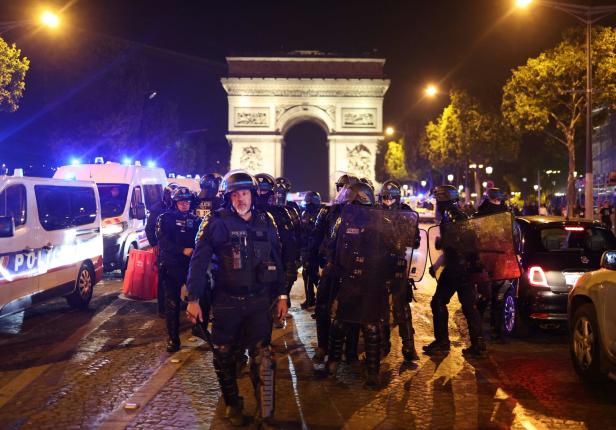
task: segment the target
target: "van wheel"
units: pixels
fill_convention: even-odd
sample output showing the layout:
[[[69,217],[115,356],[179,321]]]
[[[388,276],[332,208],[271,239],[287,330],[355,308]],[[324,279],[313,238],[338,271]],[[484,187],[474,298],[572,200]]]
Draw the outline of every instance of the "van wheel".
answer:
[[[88,307],[90,301],[93,293],[94,279],[92,271],[88,265],[84,263],[80,268],[77,277],[74,291],[69,295],[65,297],[69,305],[74,308],[84,309]]]
[[[582,379],[591,382],[601,381],[602,377],[600,370],[600,337],[595,310],[593,304],[587,303],[577,308],[572,319],[572,330],[570,340],[570,348],[572,360],[575,370]]]
[[[130,254],[130,252],[134,249],[138,249],[137,245],[133,242],[128,245],[126,254],[125,255],[122,262],[121,275],[123,279],[125,277],[124,276],[128,266],[128,262]]]

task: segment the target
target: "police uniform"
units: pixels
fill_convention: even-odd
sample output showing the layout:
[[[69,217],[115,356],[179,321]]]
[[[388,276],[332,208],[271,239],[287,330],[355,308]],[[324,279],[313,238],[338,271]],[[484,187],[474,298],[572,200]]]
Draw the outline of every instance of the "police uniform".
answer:
[[[260,418],[272,418],[274,406],[274,359],[270,344],[272,324],[271,307],[273,294],[284,295],[286,291],[279,239],[272,219],[267,213],[253,210],[251,219],[245,222],[228,203],[223,208],[216,211],[204,222],[198,235],[195,249],[191,262],[187,285],[189,302],[203,297],[205,280],[210,262],[214,286],[212,300],[212,333],[211,338],[214,348],[214,365],[229,417],[239,420],[241,416],[242,400],[239,396],[236,374],[235,351],[239,342],[247,346],[251,357],[251,377],[257,396]],[[253,185],[244,185],[255,181],[250,175],[241,172],[232,174],[227,180],[227,193],[249,187],[254,191]],[[229,184],[234,183],[239,187],[231,188]]]
[[[482,354],[485,350],[485,345],[482,334],[480,317],[477,305],[478,301],[478,293],[476,287],[469,278],[470,267],[473,263],[453,250],[446,247],[443,255],[444,267],[438,280],[436,290],[431,301],[435,341],[423,348],[426,354],[439,353],[449,351],[450,345],[448,330],[448,311],[447,306],[453,294],[457,293],[468,327],[471,347],[462,351]],[[437,188],[436,196],[437,200],[437,209],[441,215],[441,225],[454,222],[460,222],[468,219],[467,215],[460,210],[456,204],[457,196],[457,190],[451,186],[442,186]],[[434,270],[431,266],[430,271],[434,276]]]
[[[315,289],[318,284],[319,277],[318,272],[318,258],[310,252],[310,238],[315,228],[316,220],[321,208],[321,202],[320,195],[315,192],[308,192],[305,197],[305,209],[301,215],[301,247],[302,275],[304,283],[305,295],[305,302],[300,305],[304,309],[315,305]]]
[[[165,302],[167,326],[169,336],[168,349],[171,353],[180,347],[179,334],[180,294],[182,285],[186,282],[190,260],[183,252],[185,248],[195,248],[195,237],[200,225],[201,219],[189,212],[180,212],[177,208],[163,214],[158,218],[157,227],[157,236],[160,248],[159,258],[161,270],[158,274],[164,278],[166,301]],[[179,193],[183,188],[179,188],[173,193]]]

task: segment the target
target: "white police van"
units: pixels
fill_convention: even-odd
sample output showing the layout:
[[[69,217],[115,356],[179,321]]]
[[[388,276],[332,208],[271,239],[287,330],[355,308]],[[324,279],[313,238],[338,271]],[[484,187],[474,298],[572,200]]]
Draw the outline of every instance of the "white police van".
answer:
[[[59,167],[54,175],[54,178],[84,180],[93,180],[97,185],[102,215],[102,229],[104,245],[104,271],[125,270],[129,254],[131,249],[141,249],[149,246],[145,233],[146,210],[162,200],[163,188],[168,182],[163,168],[141,166],[137,161],[133,165],[110,162],[101,163],[93,164],[73,165]]]
[[[103,247],[100,211],[97,188],[92,181],[69,181],[45,178],[14,176],[0,176],[0,316],[22,310],[38,302],[54,297],[65,296],[70,306],[81,308],[87,307],[91,299],[94,285],[103,277]]]

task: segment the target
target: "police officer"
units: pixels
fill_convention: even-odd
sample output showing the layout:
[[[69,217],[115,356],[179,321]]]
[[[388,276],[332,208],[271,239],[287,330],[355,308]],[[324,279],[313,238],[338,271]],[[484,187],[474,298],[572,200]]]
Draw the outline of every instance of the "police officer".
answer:
[[[156,227],[159,216],[173,208],[173,202],[171,198],[171,193],[179,186],[174,183],[170,183],[163,189],[163,197],[162,201],[156,203],[150,208],[145,229],[146,236],[150,246],[154,247],[158,246],[158,240],[156,236]],[[158,315],[165,318],[165,295],[164,280],[163,276],[158,277],[157,293]],[[160,267],[160,258],[157,258],[157,263]]]
[[[489,215],[508,211],[507,205],[506,207],[505,203],[505,197],[503,193],[497,188],[491,188],[487,190],[486,195],[487,198],[479,205],[476,215],[481,216]]]
[[[286,206],[286,198],[279,195],[280,189],[271,175],[264,173],[260,173],[255,176],[257,183],[257,194],[256,206],[259,210],[267,212],[273,217],[279,236],[282,248],[282,259],[285,270],[286,295],[289,295],[292,287],[297,278],[297,270],[299,266],[300,252],[298,240],[296,234],[296,229],[293,218],[292,209]],[[281,328],[283,325],[282,321],[276,321],[276,327]],[[285,196],[287,192],[283,190]],[[290,300],[287,304],[290,306]]]
[[[331,239],[335,222],[339,218],[343,205],[350,201],[344,199],[348,194],[348,187],[360,181],[357,177],[347,174],[342,174],[335,183],[337,194],[333,205],[322,207],[317,216],[314,228],[309,241],[309,258],[316,259],[323,270],[318,284],[316,298],[315,315],[317,335],[317,347],[313,359],[318,362],[323,361],[327,354],[329,343],[329,331],[331,323],[330,312],[330,302],[333,283],[333,261],[328,261],[328,250],[331,246]],[[357,350],[358,330],[350,330],[345,356],[348,361],[357,361]]]
[[[167,352],[173,352],[178,351],[180,347],[179,331],[180,299],[181,287],[185,283],[188,272],[189,264],[195,243],[195,237],[200,225],[200,219],[189,211],[194,195],[187,187],[178,187],[173,192],[171,197],[174,204],[174,209],[163,214],[157,220],[157,236],[160,248],[160,265],[162,269],[158,275],[163,277],[166,291],[166,299],[165,304],[168,335]]]
[[[301,243],[302,275],[304,283],[305,295],[305,300],[301,305],[301,309],[306,309],[315,305],[315,289],[318,283],[318,259],[310,253],[310,237],[314,229],[317,216],[321,208],[321,197],[319,193],[314,191],[308,191],[304,197],[304,210],[301,216],[301,224],[302,228]]]
[[[398,320],[399,334],[402,341],[402,353],[405,361],[419,360],[415,347],[414,340],[414,329],[412,323],[412,315],[409,303],[412,299],[413,295],[413,285],[409,285],[407,280],[404,286],[407,289],[406,294],[391,294],[394,314]],[[384,182],[379,195],[381,207],[390,210],[399,210],[410,211],[411,207],[401,202],[401,194],[400,185],[395,181],[389,180]],[[389,349],[389,338],[390,336],[388,324],[384,324],[385,329],[384,334],[384,344],[387,352]],[[419,235],[417,235],[416,243],[413,245],[416,250],[419,246]],[[403,285],[395,285],[396,289]]]
[[[258,419],[263,426],[271,424],[274,410],[274,372],[275,362],[270,344],[272,322],[270,309],[272,291],[276,292],[278,299],[276,304],[277,316],[283,319],[287,311],[287,300],[279,241],[273,221],[267,213],[256,210],[254,206],[257,186],[255,179],[247,173],[240,171],[228,173],[221,186],[224,192],[225,205],[204,222],[198,234],[196,247],[191,262],[187,285],[189,302],[187,313],[194,322],[203,318],[198,299],[203,295],[204,280],[211,260],[214,283],[212,308],[213,318],[211,339],[214,347],[214,365],[226,406],[226,416],[234,426],[244,425],[243,401],[239,395],[236,377],[235,353],[236,345],[242,338],[248,347],[251,358],[251,377],[257,397],[258,409]]]
[[[470,266],[474,263],[447,246],[441,258],[430,267],[429,272],[434,278],[437,267],[443,266],[431,304],[435,340],[422,348],[427,355],[446,353],[450,350],[450,342],[448,332],[448,313],[447,306],[453,294],[457,292],[463,313],[467,321],[472,346],[464,349],[462,353],[477,356],[484,356],[486,349],[481,330],[481,323],[477,303],[478,299],[476,286],[469,279],[469,272],[474,269]],[[468,217],[458,206],[458,192],[452,185],[437,186],[433,193],[437,202],[437,210],[441,218],[441,226],[451,223],[466,221]]]
[[[365,355],[366,385],[372,387],[378,384],[381,354],[381,321],[371,321],[360,326],[364,335]],[[334,311],[335,317],[331,324],[328,351],[327,369],[330,375],[336,375],[338,364],[342,356],[343,343],[353,330],[359,329],[359,323],[346,320],[344,316],[340,316]],[[345,186],[346,191],[343,195],[350,200],[349,204],[359,204],[367,206],[374,206],[375,200],[372,188],[367,184],[360,181],[352,185]],[[345,249],[338,249],[336,245],[339,233],[340,218],[336,221],[332,235],[332,239],[329,243],[329,254],[328,261],[334,262],[339,257],[338,253],[349,252]],[[342,300],[338,295],[341,285],[340,280],[349,274],[340,273],[333,268],[335,281],[331,293],[331,302],[338,302],[333,305],[333,309],[343,306]],[[383,294],[386,295],[386,289],[383,287]]]
[[[503,285],[503,281],[497,282],[486,283],[479,285],[480,296],[478,302],[478,308],[481,322],[483,320],[483,316],[488,306],[490,307],[490,324],[496,335],[497,341],[504,341],[506,340],[502,332],[502,314],[499,302],[499,292]],[[509,210],[505,203],[505,195],[497,188],[489,188],[486,193],[486,198],[479,206],[476,213],[472,216],[475,218],[505,212]]]
[[[292,186],[291,181],[284,177],[279,177],[275,179],[275,188],[276,204],[284,206],[291,209],[291,214],[294,219],[294,224],[298,230],[299,235],[299,219],[301,211],[299,207],[296,202],[292,201],[287,201],[287,195],[291,190]]]
[[[196,210],[196,215],[202,218],[204,218],[214,211],[222,207],[223,201],[217,194],[218,194],[219,189],[222,178],[218,173],[207,173],[200,178],[200,186],[201,190],[197,197],[198,199]]]

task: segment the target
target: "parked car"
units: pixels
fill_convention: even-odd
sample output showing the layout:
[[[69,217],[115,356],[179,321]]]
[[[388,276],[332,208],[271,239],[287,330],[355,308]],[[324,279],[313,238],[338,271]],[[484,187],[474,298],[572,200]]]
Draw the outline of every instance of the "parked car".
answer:
[[[593,381],[603,379],[606,375],[616,382],[616,249],[604,253],[601,260],[600,269],[586,273],[580,277],[568,295],[568,316],[570,331],[570,344],[571,358],[576,371],[584,380]]]
[[[103,277],[103,241],[101,231],[101,215],[97,188],[93,181],[71,181],[54,179],[14,176],[0,176],[0,316],[20,311],[49,298],[64,296],[71,307],[86,308],[92,296],[94,285]]]
[[[515,241],[523,272],[519,279],[511,281],[511,293],[505,292],[504,313],[508,308],[509,314],[504,314],[504,324],[509,323],[512,328],[511,319],[515,319],[515,333],[521,336],[527,336],[537,325],[550,326],[560,326],[567,323],[567,301],[568,293],[576,282],[584,273],[599,269],[602,255],[605,251],[616,248],[616,239],[610,231],[600,225],[597,221],[550,216],[522,216],[515,219]]]

